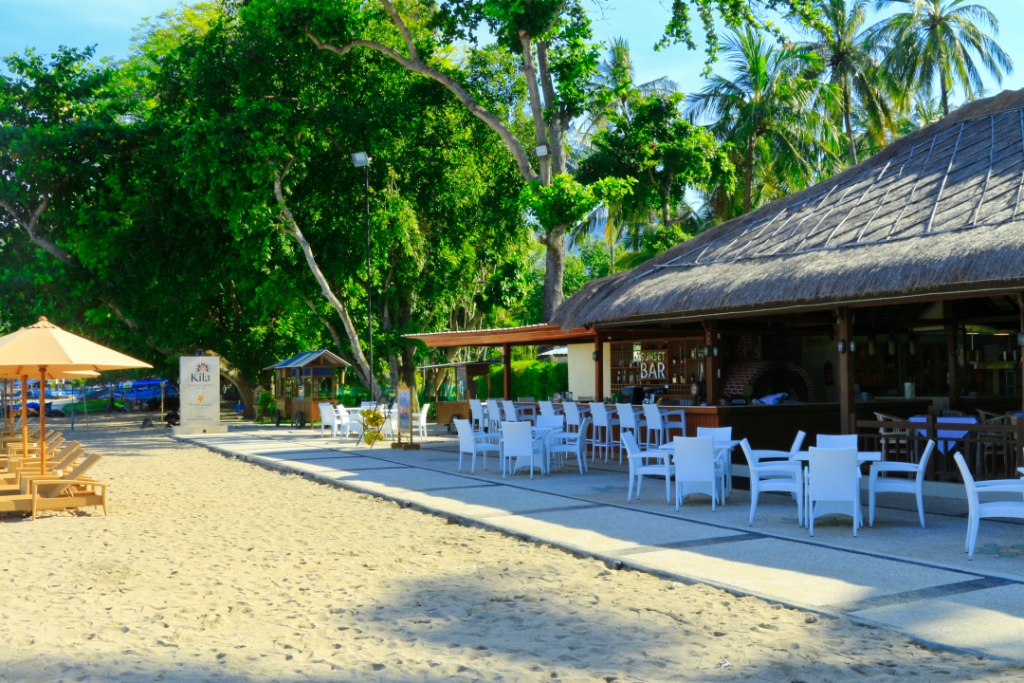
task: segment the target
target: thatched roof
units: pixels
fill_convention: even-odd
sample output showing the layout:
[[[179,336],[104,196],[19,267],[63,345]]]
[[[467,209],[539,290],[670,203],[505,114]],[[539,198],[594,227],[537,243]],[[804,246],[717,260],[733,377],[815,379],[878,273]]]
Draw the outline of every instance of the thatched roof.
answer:
[[[636,322],[646,319],[686,319],[746,311],[781,310],[953,292],[959,293],[1024,287],[1024,208],[1021,204],[1024,175],[1024,89],[967,104],[942,121],[908,135],[875,156],[826,181],[706,231],[630,271],[592,282],[562,305],[553,321],[567,328],[601,323]]]

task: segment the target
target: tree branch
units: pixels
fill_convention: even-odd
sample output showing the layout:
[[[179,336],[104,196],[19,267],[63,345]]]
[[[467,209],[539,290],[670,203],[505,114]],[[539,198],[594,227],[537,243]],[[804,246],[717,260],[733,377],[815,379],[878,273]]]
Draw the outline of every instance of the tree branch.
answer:
[[[493,114],[477,102],[468,90],[448,75],[416,59],[409,59],[388,46],[373,41],[361,40],[354,40],[341,47],[323,42],[310,31],[306,29],[305,33],[318,49],[334,52],[340,55],[344,55],[356,47],[364,47],[380,52],[402,65],[405,69],[427,77],[439,83],[455,95],[472,114],[476,116],[497,133],[516,160],[522,176],[528,181],[538,180],[538,176],[532,167],[526,152],[510,130]]]
[[[380,0],[403,36],[404,41],[411,57],[413,61],[420,61],[418,55],[417,51],[411,38],[409,30],[390,0]]]

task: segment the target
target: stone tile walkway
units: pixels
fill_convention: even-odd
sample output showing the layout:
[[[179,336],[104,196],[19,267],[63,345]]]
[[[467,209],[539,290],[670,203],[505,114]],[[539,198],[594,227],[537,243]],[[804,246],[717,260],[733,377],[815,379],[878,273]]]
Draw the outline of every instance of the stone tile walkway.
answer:
[[[678,513],[665,503],[663,486],[649,480],[643,500],[626,505],[627,469],[616,462],[595,462],[586,476],[569,469],[532,480],[522,474],[502,480],[493,456],[486,471],[458,473],[457,441],[438,431],[417,451],[392,450],[385,442],[371,449],[347,439],[321,438],[313,431],[256,427],[181,439],[230,456],[404,503],[416,508],[562,548],[682,582],[705,582],[725,589],[897,631],[926,642],[1024,663],[1024,539],[1024,524],[984,520],[975,561],[968,562],[963,549],[966,530],[966,504],[959,501],[929,500],[926,530],[919,526],[911,497],[882,496],[874,527],[865,527],[854,539],[848,516],[821,520],[812,539],[797,523],[795,503],[784,495],[763,494],[753,527],[748,525],[749,495],[738,489],[712,514],[707,497],[691,497]]]

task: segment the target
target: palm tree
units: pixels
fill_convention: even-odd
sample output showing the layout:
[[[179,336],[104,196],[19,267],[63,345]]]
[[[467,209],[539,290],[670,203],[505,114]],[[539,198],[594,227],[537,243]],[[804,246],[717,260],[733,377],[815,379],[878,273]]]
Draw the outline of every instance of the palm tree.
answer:
[[[842,115],[846,135],[850,164],[855,165],[858,160],[856,137],[853,123],[855,106],[861,110],[861,115],[884,123],[892,116],[886,94],[887,84],[883,82],[884,73],[873,55],[869,32],[861,30],[865,22],[867,0],[823,0],[821,11],[822,27],[817,31],[816,40],[804,46],[822,58],[826,80],[840,91]]]
[[[790,192],[807,186],[822,167],[831,168],[837,160],[829,145],[820,143],[833,135],[830,121],[816,112],[816,103],[820,93],[819,83],[805,75],[807,70],[821,70],[821,59],[804,47],[775,44],[749,27],[728,36],[723,51],[726,62],[731,65],[731,78],[714,73],[703,90],[687,98],[687,111],[691,119],[707,119],[719,139],[736,145],[738,155],[737,164],[744,168],[743,214],[752,210],[755,176],[772,178],[773,182]],[[732,203],[719,197],[714,203],[722,207]],[[759,162],[769,166],[755,174],[755,164]],[[718,214],[719,219],[731,216]]]
[[[876,0],[876,9],[883,9],[895,4],[906,6],[908,11],[898,13],[872,28],[872,41],[878,51],[886,53],[883,65],[909,88],[922,90],[931,97],[936,79],[940,90],[940,101],[944,117],[949,114],[949,94],[952,89],[960,86],[969,101],[984,91],[982,77],[971,53],[1000,85],[1004,75],[1012,73],[1013,63],[1010,57],[978,24],[986,25],[998,36],[998,20],[990,10],[980,5],[966,5],[964,0]]]

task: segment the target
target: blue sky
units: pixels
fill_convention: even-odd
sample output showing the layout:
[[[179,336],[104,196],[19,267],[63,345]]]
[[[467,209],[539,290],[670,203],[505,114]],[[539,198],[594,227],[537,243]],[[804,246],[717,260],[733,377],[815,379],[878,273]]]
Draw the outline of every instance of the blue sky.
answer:
[[[99,54],[122,58],[127,55],[133,30],[144,17],[157,15],[164,10],[178,5],[172,0],[0,0],[0,54],[18,53],[31,45],[46,53],[61,44],[77,46],[97,44]],[[668,15],[669,0],[603,0],[604,12],[595,13],[595,30],[599,38],[607,40],[620,36],[629,40],[632,49],[639,82],[666,76],[677,82],[684,93],[700,89],[704,53],[676,46],[658,53],[653,50]],[[1003,88],[1024,88],[1024,41],[1018,42],[1011,37],[1024,25],[1024,0],[975,0],[993,11],[1001,22],[1000,43],[1017,65],[1016,72],[1004,80]],[[996,84],[986,79],[991,90],[995,92]]]

